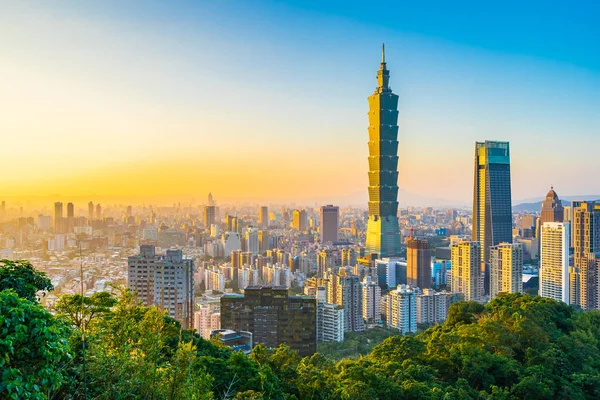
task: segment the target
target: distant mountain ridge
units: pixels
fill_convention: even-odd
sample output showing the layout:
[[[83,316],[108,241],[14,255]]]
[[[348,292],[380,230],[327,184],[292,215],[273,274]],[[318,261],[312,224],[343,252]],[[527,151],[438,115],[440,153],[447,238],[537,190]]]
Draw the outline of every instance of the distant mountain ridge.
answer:
[[[513,212],[539,212],[541,209],[543,200],[532,202],[525,202],[512,206]],[[600,202],[600,195],[584,195],[580,196],[566,196],[561,198],[561,203],[565,206],[570,206],[573,200],[596,201]]]

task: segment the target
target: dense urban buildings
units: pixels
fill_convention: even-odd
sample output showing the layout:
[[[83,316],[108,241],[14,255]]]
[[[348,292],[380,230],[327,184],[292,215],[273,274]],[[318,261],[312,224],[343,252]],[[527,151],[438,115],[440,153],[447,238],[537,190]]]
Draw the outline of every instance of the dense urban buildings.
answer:
[[[331,205],[327,205],[320,208],[320,239],[322,243],[329,242],[338,242],[339,220],[339,207]]]
[[[472,229],[472,240],[481,243],[483,261],[489,262],[490,247],[502,243],[512,243],[512,211],[511,190],[509,142],[486,141],[484,142],[476,142],[475,149],[474,195],[473,202]]]
[[[542,225],[541,230],[540,266],[539,273],[539,292],[540,296],[550,298],[570,304],[570,297],[569,288],[570,284],[569,275],[569,250],[570,224],[561,222],[547,222]]]
[[[248,331],[252,333],[254,345],[262,342],[268,348],[275,348],[284,343],[294,350],[298,351],[300,356],[310,356],[316,352],[317,334],[317,303],[315,297],[305,296],[289,296],[289,289],[285,287],[251,286],[245,289],[243,294],[225,294],[221,299],[221,328],[239,331]]]
[[[502,243],[490,248],[490,299],[497,297],[500,293],[523,293],[523,245],[519,243]]]
[[[193,324],[194,306],[194,265],[193,260],[183,258],[182,250],[167,250],[165,254],[157,254],[154,245],[141,245],[139,255],[128,257],[128,286],[135,291],[138,299],[146,305],[155,305],[167,311],[168,315],[180,321],[186,329],[191,328]]]
[[[381,257],[392,257],[400,254],[400,237],[398,219],[398,139],[398,96],[394,94],[389,86],[389,72],[386,66],[384,49],[382,49],[382,58],[379,70],[377,74],[378,86],[374,93],[368,98],[369,104],[369,160],[369,182],[368,223],[366,235],[366,253]]]
[[[584,310],[589,310],[599,307],[598,300],[598,282],[599,276],[594,254],[600,250],[600,203],[581,201],[575,201],[573,204],[573,220],[572,229],[574,230],[573,241],[574,258],[573,263],[573,269],[574,275],[572,278],[576,283],[571,294],[571,304],[577,305]]]

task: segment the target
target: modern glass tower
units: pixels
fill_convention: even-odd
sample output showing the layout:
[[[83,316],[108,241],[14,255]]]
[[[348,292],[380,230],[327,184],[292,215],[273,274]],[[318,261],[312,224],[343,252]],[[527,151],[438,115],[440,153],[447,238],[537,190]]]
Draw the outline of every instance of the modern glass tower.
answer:
[[[480,242],[482,249],[482,261],[489,262],[490,258],[490,247],[503,243],[512,243],[512,214],[509,142],[486,141],[484,142],[476,142],[475,151],[474,186],[472,240]]]
[[[367,253],[380,257],[390,257],[398,255],[400,250],[400,237],[397,213],[398,209],[398,188],[397,184],[398,176],[398,142],[397,138],[398,132],[397,120],[398,116],[398,96],[394,94],[389,86],[389,72],[386,67],[384,47],[382,47],[382,60],[377,74],[378,86],[373,94],[368,98],[369,106],[369,155],[368,159],[369,163],[369,200],[368,204],[369,214],[366,241],[366,247]]]

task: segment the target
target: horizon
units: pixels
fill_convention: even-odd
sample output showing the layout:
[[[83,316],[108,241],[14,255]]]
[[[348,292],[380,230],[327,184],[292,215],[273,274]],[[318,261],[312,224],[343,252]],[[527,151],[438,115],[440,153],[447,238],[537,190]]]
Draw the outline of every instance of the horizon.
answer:
[[[184,201],[193,197],[201,203],[209,191],[219,198],[240,202],[311,202],[335,203],[335,199],[353,196],[367,204],[367,98],[375,87],[381,43],[385,42],[392,87],[399,96],[399,185],[404,192],[419,197],[467,205],[471,203],[474,141],[493,140],[510,141],[513,202],[544,196],[552,183],[562,199],[573,193],[599,193],[594,154],[600,140],[595,134],[600,123],[600,57],[588,49],[597,47],[600,34],[587,9],[573,10],[546,4],[540,9],[528,4],[517,16],[485,6],[448,8],[446,17],[435,17],[419,6],[391,6],[389,16],[376,15],[365,7],[305,4],[299,1],[242,3],[227,1],[211,4],[107,1],[101,6],[66,1],[58,5],[35,2],[0,4],[0,32],[13,40],[0,44],[3,56],[0,68],[5,84],[0,101],[7,115],[0,120],[0,131],[11,133],[3,139],[5,165],[17,166],[0,177],[4,198],[36,199],[41,197],[80,198],[146,199],[140,203]],[[585,144],[568,153],[563,150],[566,141]],[[464,23],[458,31],[452,17]],[[569,21],[575,12],[578,24]]]

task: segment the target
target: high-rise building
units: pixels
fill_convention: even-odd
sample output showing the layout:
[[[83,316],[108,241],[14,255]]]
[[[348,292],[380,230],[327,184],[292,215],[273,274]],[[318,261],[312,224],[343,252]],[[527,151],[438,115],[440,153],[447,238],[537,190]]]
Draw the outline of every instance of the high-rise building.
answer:
[[[182,250],[167,250],[165,254],[157,254],[154,245],[141,245],[139,255],[128,257],[128,286],[137,293],[137,299],[147,305],[155,305],[167,311],[168,315],[180,321],[185,329],[193,327],[194,305],[194,271],[193,260],[183,258]]]
[[[417,295],[416,302],[417,323],[422,324],[427,324],[442,323],[446,320],[448,311],[450,305],[463,299],[462,295],[458,293],[442,292],[437,292],[430,289],[425,289]]]
[[[268,230],[260,230],[259,232],[258,230],[259,251],[262,254],[271,249],[270,244],[270,234]]]
[[[600,251],[600,203],[581,201],[573,202],[573,223],[572,227],[574,231],[573,242],[574,256],[573,265],[576,275],[575,279],[579,280],[578,287],[578,291],[570,292],[570,298],[571,304],[577,305],[584,310],[591,310],[599,307],[598,300],[598,283],[599,275],[596,264],[593,257],[595,253]]]
[[[398,329],[402,335],[409,333],[413,333],[417,331],[417,292],[412,287],[405,285],[398,285],[397,288],[389,292],[386,296],[386,314],[387,326],[389,327]]]
[[[316,352],[317,334],[317,303],[315,298],[310,296],[289,296],[289,290],[283,287],[249,286],[244,290],[244,294],[226,294],[221,297],[221,327],[225,329],[242,330],[252,332],[254,344],[263,343],[268,348],[273,349],[284,343],[292,349],[297,351],[301,357],[310,356]]]
[[[238,232],[239,234],[238,225],[238,218],[227,214],[226,219],[227,231],[230,232]]]
[[[490,283],[490,298],[493,299],[500,293],[523,293],[523,245],[520,243],[502,243],[490,248],[490,272],[491,276]]]
[[[204,206],[204,224],[205,228],[210,229],[211,225],[215,224],[216,222],[216,212],[215,207],[214,205]]]
[[[406,248],[407,255],[407,284],[416,287],[423,289],[427,288],[431,288],[432,281],[431,262],[431,252],[428,241],[424,239],[411,238],[406,241],[407,249]]]
[[[293,215],[293,228],[299,231],[303,232],[307,230],[308,228],[308,218],[306,210],[302,209],[303,210],[294,210]]]
[[[509,142],[486,141],[484,142],[476,142],[475,149],[474,189],[473,210],[472,241],[481,243],[482,261],[489,262],[490,247],[502,243],[512,243],[512,214],[511,191],[510,162]]]
[[[196,330],[204,339],[209,340],[211,331],[215,330],[220,329],[220,312],[216,307],[212,307],[208,305],[202,305],[194,314],[194,327]]]
[[[63,213],[63,203],[61,202],[56,202],[54,205],[54,229],[55,233],[66,233],[66,229]]]
[[[268,208],[267,206],[261,206],[259,209],[259,217],[258,219],[259,227],[263,229],[267,229],[269,225]]]
[[[259,255],[259,233],[258,229],[254,228],[247,228],[246,233],[245,231],[246,250],[254,255]]]
[[[330,304],[318,301],[317,306],[317,342],[343,342],[344,338],[344,326],[345,320],[343,307],[336,304]]]
[[[74,218],[74,204],[71,202],[70,201],[67,205],[67,218]]]
[[[369,163],[369,200],[368,204],[369,212],[366,241],[366,251],[370,254],[375,254],[379,257],[394,257],[400,253],[400,236],[397,212],[398,212],[398,127],[397,123],[398,113],[398,96],[394,94],[389,86],[389,72],[386,67],[384,47],[382,49],[382,57],[380,68],[377,74],[378,86],[373,94],[368,98],[369,104],[369,155],[368,159]]]
[[[364,278],[362,285],[362,296],[363,306],[362,315],[364,320],[368,323],[378,323],[381,318],[381,289],[377,283],[372,281],[372,277],[368,276]]]
[[[539,296],[550,298],[570,304],[570,297],[569,288],[570,284],[569,273],[569,250],[570,224],[567,222],[545,222],[541,228],[541,233],[539,281]]]
[[[208,206],[214,206],[216,205],[213,197],[212,193],[209,192],[208,197]]]
[[[327,205],[320,208],[320,238],[322,243],[329,242],[337,242],[339,237],[339,206]]]
[[[102,218],[102,209],[101,204],[97,204],[96,207],[96,219],[101,220]]]
[[[90,201],[88,204],[88,220],[91,221],[94,219],[94,206],[93,202]]]
[[[345,326],[345,331],[364,331],[363,308],[362,288],[360,284],[360,280],[358,276],[350,274],[344,275],[335,275],[333,276],[336,287],[336,303],[344,308]]]
[[[564,222],[564,209],[562,203],[553,188],[552,186],[551,189],[547,194],[545,199],[542,203],[541,214],[541,224],[548,222]]]
[[[481,247],[479,242],[469,241],[463,241],[451,245],[451,260],[452,264],[451,273],[451,291],[461,293],[466,301],[482,301],[484,292],[483,281],[483,277],[481,271]]]

